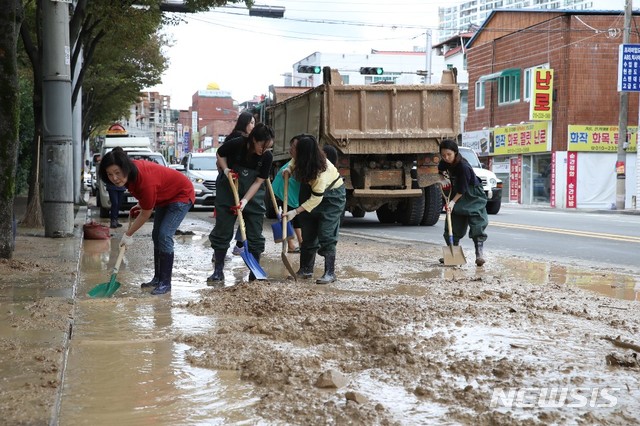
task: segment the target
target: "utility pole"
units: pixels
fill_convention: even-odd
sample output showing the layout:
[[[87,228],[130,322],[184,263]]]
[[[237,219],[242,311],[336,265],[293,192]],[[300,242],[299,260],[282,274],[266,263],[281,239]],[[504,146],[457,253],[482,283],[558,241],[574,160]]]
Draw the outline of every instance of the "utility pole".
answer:
[[[625,205],[626,191],[625,187],[626,183],[625,171],[626,159],[626,153],[625,149],[628,143],[627,138],[628,106],[628,92],[622,91],[619,96],[619,134],[617,150],[616,171],[616,210],[625,210]],[[625,7],[623,34],[623,44],[628,44],[630,39],[632,12],[632,0],[626,0]]]
[[[72,140],[71,82],[70,69],[71,52],[69,38],[69,12],[70,0],[43,0],[43,155],[43,176],[44,180],[43,211],[45,230],[45,237],[67,237],[73,235],[73,223],[74,199],[73,195]]]
[[[432,64],[432,33],[431,29],[426,29],[426,52],[425,50],[426,57],[426,69],[425,84],[431,84]]]

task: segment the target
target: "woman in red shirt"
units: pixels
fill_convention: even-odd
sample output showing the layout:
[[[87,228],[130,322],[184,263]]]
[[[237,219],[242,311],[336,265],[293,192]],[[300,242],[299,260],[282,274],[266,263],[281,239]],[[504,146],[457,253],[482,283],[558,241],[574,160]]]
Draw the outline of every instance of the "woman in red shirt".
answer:
[[[195,201],[195,194],[192,182],[183,174],[173,169],[146,160],[131,160],[120,147],[116,147],[102,158],[99,172],[101,180],[120,187],[126,187],[132,195],[137,198],[138,204],[131,209],[130,213],[135,219],[122,236],[120,246],[130,246],[133,241],[133,236],[151,216],[155,209],[152,237],[154,248],[154,276],[152,280],[141,285],[142,288],[154,287],[152,294],[156,295],[171,292],[171,281],[174,256],[174,234]]]

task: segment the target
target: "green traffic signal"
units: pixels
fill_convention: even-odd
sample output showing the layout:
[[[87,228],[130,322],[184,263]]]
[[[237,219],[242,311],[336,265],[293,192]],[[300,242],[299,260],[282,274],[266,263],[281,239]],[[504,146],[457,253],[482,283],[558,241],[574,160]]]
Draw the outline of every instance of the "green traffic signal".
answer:
[[[321,73],[321,68],[322,67],[318,66],[299,65],[296,70],[300,73],[319,74]]]
[[[382,67],[361,67],[360,70],[360,74],[367,75],[380,75],[384,74],[384,71]]]

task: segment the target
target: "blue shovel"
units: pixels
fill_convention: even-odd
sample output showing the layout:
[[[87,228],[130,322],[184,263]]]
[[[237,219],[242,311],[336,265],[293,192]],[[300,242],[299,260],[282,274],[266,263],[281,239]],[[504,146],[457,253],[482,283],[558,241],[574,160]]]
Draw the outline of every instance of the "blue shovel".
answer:
[[[246,236],[246,229],[242,213],[238,208],[237,212],[242,241],[243,239],[243,248],[240,254],[242,259],[250,270],[258,280],[263,280],[267,279],[267,275],[253,255],[249,251]],[[229,176],[229,181],[233,194],[236,206],[240,204],[238,190],[234,181],[233,177]]]

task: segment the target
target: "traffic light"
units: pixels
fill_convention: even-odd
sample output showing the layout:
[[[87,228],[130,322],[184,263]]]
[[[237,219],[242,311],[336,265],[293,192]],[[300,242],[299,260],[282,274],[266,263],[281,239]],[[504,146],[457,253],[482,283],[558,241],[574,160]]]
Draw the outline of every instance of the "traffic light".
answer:
[[[382,67],[361,67],[360,70],[360,74],[369,75],[381,75],[385,72],[384,71]]]
[[[321,68],[322,67],[318,66],[299,65],[297,69],[299,73],[320,74],[321,72]]]

